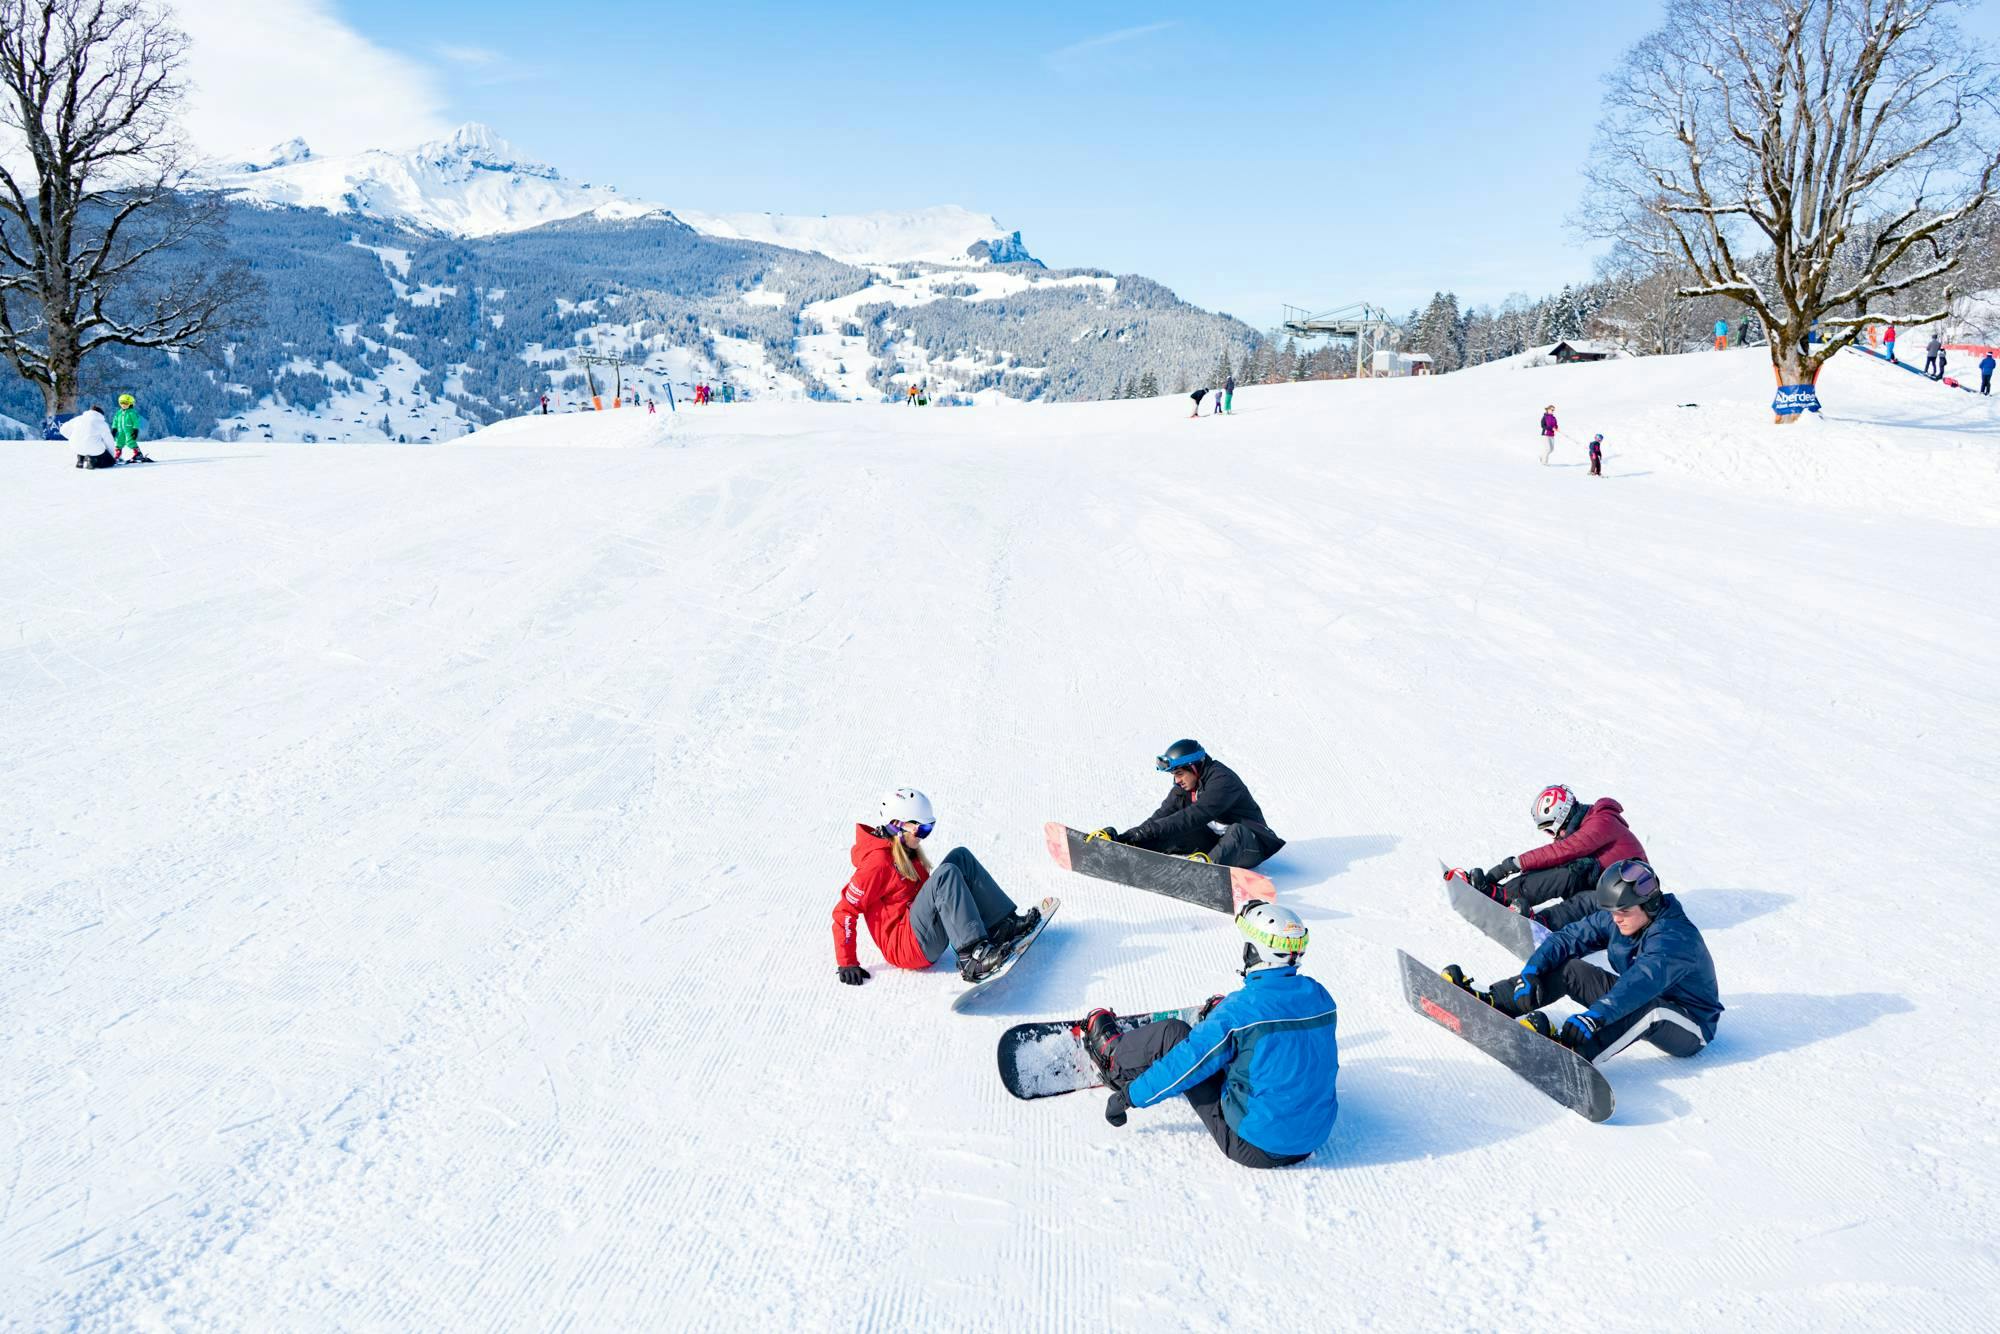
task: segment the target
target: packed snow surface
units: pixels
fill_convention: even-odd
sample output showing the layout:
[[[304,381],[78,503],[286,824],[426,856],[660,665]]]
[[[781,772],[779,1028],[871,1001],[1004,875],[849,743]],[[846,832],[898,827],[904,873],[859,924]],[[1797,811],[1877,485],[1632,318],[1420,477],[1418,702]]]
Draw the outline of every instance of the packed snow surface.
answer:
[[[519,420],[446,446],[154,443],[158,465],[81,474],[55,444],[0,450],[0,734],[9,800],[0,839],[0,1322],[25,1328],[1847,1329],[1990,1327],[2000,1292],[1993,1228],[2000,1147],[1986,963],[2000,944],[1983,892],[1999,834],[1999,419],[1992,404],[1851,356],[1823,376],[1824,419],[1768,426],[1769,363],[1748,352],[1239,391],[1235,418],[1188,420],[1185,398],[993,411],[781,403]],[[1341,1004],[1340,1118],[1331,1142],[1303,1166],[1256,1175],[1225,1162],[1183,1104],[1105,1124],[1100,1092],[1016,1103],[997,1081],[994,1041],[1014,1021],[1189,1004],[1233,984],[1240,941],[1220,915],[1055,869],[1040,824],[1134,823],[1166,788],[1149,757],[1187,734],[1240,771],[1290,846],[1263,868],[1313,931],[1307,967]],[[1487,865],[1533,844],[1527,800],[1550,780],[1618,799],[1714,953],[1726,1008],[1714,1046],[1685,1063],[1637,1047],[1607,1063],[1617,1114],[1589,1125],[1404,1006],[1394,950],[1494,980],[1512,961],[1445,907],[1436,859]],[[855,822],[894,784],[922,786],[940,811],[934,851],[967,844],[1023,903],[1058,892],[1064,910],[990,1010],[954,1015],[955,972],[874,970],[859,990],[836,983],[829,924]],[[1538,466],[1537,418],[1552,401],[1564,426],[1555,467]],[[1582,442],[1606,435],[1605,477],[1585,475]]]

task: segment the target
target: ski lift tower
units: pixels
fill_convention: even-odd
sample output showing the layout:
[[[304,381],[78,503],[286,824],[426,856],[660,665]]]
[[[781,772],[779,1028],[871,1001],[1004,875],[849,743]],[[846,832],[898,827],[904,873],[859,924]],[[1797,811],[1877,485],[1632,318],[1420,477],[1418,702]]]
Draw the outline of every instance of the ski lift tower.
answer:
[[[1385,309],[1363,302],[1320,313],[1310,313],[1307,308],[1285,305],[1283,327],[1288,333],[1305,338],[1320,337],[1353,339],[1356,377],[1363,378],[1371,376],[1376,352],[1388,349],[1390,338],[1390,322]]]
[[[576,360],[584,369],[594,409],[601,411],[604,405],[592,370],[593,366],[610,366],[614,372],[614,408],[622,406],[622,368],[627,365],[637,365],[642,364],[618,355],[587,353],[577,353]]]

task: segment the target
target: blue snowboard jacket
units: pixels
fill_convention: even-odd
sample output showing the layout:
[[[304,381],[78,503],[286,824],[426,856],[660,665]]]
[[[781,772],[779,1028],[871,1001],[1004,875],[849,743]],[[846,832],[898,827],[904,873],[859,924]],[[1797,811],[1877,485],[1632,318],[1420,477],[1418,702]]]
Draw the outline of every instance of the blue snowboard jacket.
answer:
[[[1297,974],[1295,966],[1251,972],[1243,988],[1227,997],[1179,1043],[1162,1055],[1126,1092],[1131,1107],[1153,1106],[1226,1070],[1221,1102],[1223,1116],[1237,1136],[1276,1158],[1314,1153],[1330,1136],[1337,1114],[1336,1003],[1317,981]]]
[[[1634,938],[1619,933],[1609,911],[1600,910],[1552,934],[1536,949],[1525,968],[1551,979],[1566,963],[1604,948],[1613,972],[1620,976],[1615,986],[1585,1011],[1604,1024],[1614,1023],[1659,1002],[1671,1006],[1699,1024],[1704,1040],[1712,1042],[1722,1007],[1712,959],[1698,930],[1686,916],[1675,896],[1668,894],[1659,916]]]

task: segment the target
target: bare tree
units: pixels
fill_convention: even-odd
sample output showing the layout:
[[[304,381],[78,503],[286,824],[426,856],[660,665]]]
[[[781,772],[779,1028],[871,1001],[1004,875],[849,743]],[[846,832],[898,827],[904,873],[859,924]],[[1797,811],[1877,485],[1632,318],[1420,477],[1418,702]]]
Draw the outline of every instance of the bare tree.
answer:
[[[0,0],[0,350],[26,380],[40,387],[50,414],[75,410],[83,358],[104,345],[180,349],[200,347],[251,289],[242,270],[194,253],[217,240],[220,203],[187,188],[187,160],[175,130],[187,39],[151,0]]]
[[[1636,45],[1612,77],[1590,171],[1595,227],[1692,274],[1680,295],[1726,297],[1755,311],[1767,333],[1780,384],[1812,384],[1824,362],[1876,322],[1923,324],[1944,318],[1945,310],[1895,310],[1893,298],[1941,278],[1959,264],[1961,223],[1992,198],[2000,157],[1990,137],[1995,85],[1989,68],[1948,19],[1961,0],[1668,0],[1665,26]],[[1659,233],[1634,223],[1647,215],[1666,225]]]

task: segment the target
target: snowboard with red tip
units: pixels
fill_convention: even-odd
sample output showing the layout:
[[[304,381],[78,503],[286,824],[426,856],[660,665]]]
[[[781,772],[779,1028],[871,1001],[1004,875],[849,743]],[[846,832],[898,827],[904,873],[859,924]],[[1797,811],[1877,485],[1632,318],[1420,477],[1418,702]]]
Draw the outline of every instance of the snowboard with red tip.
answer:
[[[1051,821],[1044,826],[1047,847],[1055,863],[1071,871],[1156,893],[1232,915],[1250,900],[1276,901],[1276,890],[1269,878],[1254,871],[1145,850],[1110,841],[1090,839],[1085,832]]]

